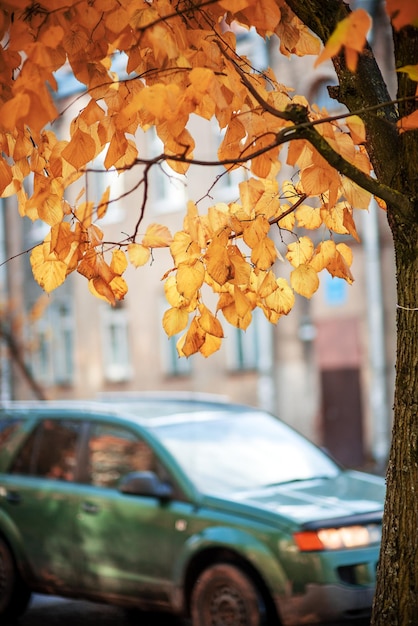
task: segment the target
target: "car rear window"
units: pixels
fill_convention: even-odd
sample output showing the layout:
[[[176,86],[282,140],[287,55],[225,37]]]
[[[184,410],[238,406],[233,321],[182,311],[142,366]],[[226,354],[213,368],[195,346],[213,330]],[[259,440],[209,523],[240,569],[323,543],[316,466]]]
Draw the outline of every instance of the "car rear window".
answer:
[[[21,419],[9,418],[0,418],[0,471],[4,470],[10,461],[11,455],[16,446],[17,433],[19,432],[22,421]]]
[[[0,419],[0,449],[7,445],[13,435],[21,424],[21,420],[14,419],[10,418]]]
[[[75,480],[77,448],[80,429],[80,423],[63,420],[56,420],[44,419],[31,434],[21,449],[12,466],[11,472],[16,474],[31,475],[53,479],[69,481]]]

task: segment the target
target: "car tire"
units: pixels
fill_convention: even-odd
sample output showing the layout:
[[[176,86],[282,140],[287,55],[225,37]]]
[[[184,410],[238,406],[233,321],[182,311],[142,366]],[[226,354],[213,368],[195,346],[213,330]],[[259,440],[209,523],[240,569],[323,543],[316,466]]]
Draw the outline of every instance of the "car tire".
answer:
[[[0,536],[0,615],[2,625],[4,619],[13,619],[20,616],[26,609],[30,601],[31,593],[29,589],[22,580],[17,570],[13,556],[6,542]]]
[[[226,563],[219,563],[209,567],[200,574],[193,588],[191,599],[191,614],[193,626],[261,626],[265,625],[266,611],[265,604],[257,588],[251,579],[240,569],[234,565]]]

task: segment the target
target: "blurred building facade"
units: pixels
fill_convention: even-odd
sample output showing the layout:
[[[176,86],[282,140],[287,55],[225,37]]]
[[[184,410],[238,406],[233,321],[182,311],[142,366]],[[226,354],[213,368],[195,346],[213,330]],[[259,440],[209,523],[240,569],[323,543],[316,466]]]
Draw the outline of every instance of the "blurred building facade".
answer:
[[[358,213],[356,221],[362,244],[350,243],[354,249],[353,286],[322,273],[320,289],[310,301],[298,297],[293,311],[273,328],[258,311],[246,333],[224,324],[225,339],[221,350],[206,360],[198,354],[188,359],[178,359],[174,339],[167,339],[160,320],[167,307],[161,276],[172,264],[168,250],[155,250],[152,263],[140,269],[129,268],[126,277],[130,291],[124,301],[113,307],[93,297],[88,290],[85,278],[72,274],[64,285],[50,295],[42,317],[29,324],[29,313],[42,294],[33,279],[27,252],[44,238],[44,226],[19,217],[14,198],[1,204],[1,259],[13,259],[0,268],[1,301],[11,303],[21,318],[21,339],[27,366],[50,398],[95,398],[105,392],[130,393],[150,391],[213,393],[271,410],[349,466],[361,466],[370,461],[384,462],[389,443],[395,355],[395,274],[392,241],[384,212],[371,205],[369,212]],[[153,172],[142,233],[150,222],[164,223],[174,232],[181,227],[187,197],[199,202],[200,211],[217,201],[232,201],[238,197],[239,175],[221,176],[212,188],[215,178],[223,172],[193,166],[184,180],[160,169]],[[330,65],[313,69],[313,58],[285,60],[276,53],[277,41],[262,47],[250,33],[241,42],[244,52],[254,58],[254,66],[273,64],[278,80],[332,111],[336,104],[329,101],[326,88],[334,80]],[[105,221],[105,240],[118,241],[133,230],[142,200],[140,188],[112,204]],[[31,398],[35,393],[2,346],[0,357],[2,398]],[[134,169],[120,178],[113,171],[87,180],[92,197],[100,197],[102,190],[110,184],[114,200],[136,186],[138,172]],[[211,123],[191,120],[198,133],[196,158],[214,158],[219,142],[219,133]],[[388,42],[378,2],[376,8],[374,36],[381,55],[382,71],[388,70]],[[142,153],[150,156],[162,152],[157,137],[151,130],[139,139]],[[63,78],[60,94],[66,104],[71,101],[78,87]]]

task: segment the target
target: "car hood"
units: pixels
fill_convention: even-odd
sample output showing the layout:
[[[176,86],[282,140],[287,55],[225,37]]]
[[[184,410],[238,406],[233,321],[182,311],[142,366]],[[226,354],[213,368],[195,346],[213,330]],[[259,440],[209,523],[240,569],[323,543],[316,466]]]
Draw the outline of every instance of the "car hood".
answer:
[[[352,521],[352,516],[372,520],[380,520],[383,510],[385,491],[385,481],[379,477],[358,472],[345,471],[333,478],[318,478],[265,487],[256,491],[236,493],[229,497],[233,509],[237,506],[244,513],[243,507],[247,510],[247,514],[258,518],[267,517],[272,521],[272,514],[275,518],[280,517],[282,521],[298,526],[308,525],[316,522],[341,523]]]

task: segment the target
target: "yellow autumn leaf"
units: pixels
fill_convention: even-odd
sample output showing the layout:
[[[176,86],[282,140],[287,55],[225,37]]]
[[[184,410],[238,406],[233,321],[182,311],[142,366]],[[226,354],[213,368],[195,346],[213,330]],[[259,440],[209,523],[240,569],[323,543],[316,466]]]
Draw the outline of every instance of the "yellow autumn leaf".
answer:
[[[228,228],[231,220],[231,217],[228,205],[225,203],[217,203],[216,205],[209,208],[208,211],[208,220],[210,228],[213,233],[219,232],[222,228]]]
[[[41,287],[48,293],[54,290],[64,282],[67,274],[67,266],[64,262],[57,259],[54,253],[49,254],[45,259],[45,244],[40,244],[33,249],[30,258],[31,267],[35,279]]]
[[[146,264],[149,260],[151,255],[150,248],[138,243],[132,243],[128,245],[128,255],[130,263],[135,267],[139,267]]]
[[[173,307],[179,308],[184,306],[187,302],[185,298],[178,291],[177,287],[176,276],[172,275],[167,278],[165,282],[164,287],[165,296],[169,304]]]
[[[110,187],[107,187],[103,193],[101,198],[97,206],[97,215],[98,219],[102,219],[106,214],[108,207],[110,196]]]
[[[329,207],[325,207],[325,206],[321,208],[321,215],[324,223],[328,229],[336,233],[341,234],[348,234],[348,230],[345,224],[345,215],[348,209],[345,202],[340,202],[333,206]]]
[[[252,319],[251,306],[249,302],[240,291],[237,298],[233,294],[225,293],[221,294],[218,301],[217,310],[221,310],[225,318],[231,325],[244,330],[248,327]]]
[[[317,247],[313,256],[309,262],[309,265],[318,273],[324,269],[336,254],[336,246],[335,242],[331,240],[327,240],[320,243]]]
[[[94,206],[93,202],[83,202],[75,209],[75,216],[86,230],[92,225],[94,213]]]
[[[234,279],[234,267],[230,260],[225,246],[216,239],[215,238],[208,247],[204,258],[206,263],[206,268],[208,273],[219,285],[223,285],[229,280]]]
[[[241,290],[241,289],[235,286],[233,292],[237,314],[242,320],[246,319],[248,315],[251,311],[252,307],[250,302],[246,296]],[[244,325],[239,327],[244,328]]]
[[[416,65],[407,65],[399,68],[395,71],[400,72],[407,73],[410,79],[416,82],[418,82],[418,64]]]
[[[52,227],[50,233],[50,246],[51,252],[55,252],[57,259],[64,261],[71,249],[72,245],[75,240],[75,233],[71,229],[70,223],[66,222],[60,222]]]
[[[179,340],[181,348],[181,354],[188,357],[198,352],[204,343],[205,339],[205,332],[201,329],[196,317],[194,317],[191,323],[189,328],[184,337]]]
[[[300,264],[291,272],[290,279],[291,287],[299,294],[307,298],[311,298],[312,296],[317,290],[319,286],[319,279],[316,271],[311,266],[304,264]]]
[[[256,288],[257,294],[260,298],[264,298],[268,296],[274,292],[277,288],[277,284],[275,275],[273,271],[268,271],[266,272],[260,272],[257,283]]]
[[[371,197],[372,197],[371,193],[365,190],[349,179],[347,178],[343,178],[342,183],[342,187],[344,196],[349,203],[352,209],[363,209],[367,210],[370,204]],[[345,213],[349,212],[351,217],[351,209]],[[347,230],[351,233],[351,232],[347,225]]]
[[[352,265],[353,259],[353,253],[352,249],[346,244],[345,243],[341,243],[337,244],[337,251],[342,255],[342,256],[349,267]]]
[[[89,290],[94,296],[98,298],[106,301],[113,305],[117,304],[116,303],[116,298],[111,288],[109,283],[99,276],[95,276],[94,278],[89,279],[88,284]]]
[[[178,268],[176,277],[177,291],[188,300],[190,300],[202,286],[205,276],[205,269],[203,263],[199,260],[190,265],[186,263],[181,263]]]
[[[204,341],[202,345],[199,350],[200,353],[206,358],[207,358],[220,349],[222,342],[222,338],[215,335],[211,335],[210,333],[206,333],[205,336]]]
[[[185,329],[187,325],[188,321],[188,314],[186,310],[182,308],[173,307],[164,312],[162,323],[165,331],[168,337],[172,337]]]
[[[342,278],[350,284],[352,284],[354,280],[348,264],[342,254],[337,250],[335,255],[329,262],[326,269],[331,275],[335,277]]]
[[[245,242],[250,248],[254,248],[259,242],[265,239],[270,229],[270,224],[268,220],[262,215],[258,215],[255,219],[244,226],[243,238]]]
[[[294,305],[295,301],[294,293],[286,279],[280,278],[276,280],[277,288],[264,298],[265,305],[271,310],[280,315],[286,315],[290,312]]]
[[[125,279],[121,276],[117,275],[110,281],[109,285],[114,295],[117,300],[123,300],[128,291],[128,287]]]
[[[250,264],[246,261],[242,253],[236,245],[230,245],[227,249],[228,258],[233,267],[233,278],[229,279],[235,284],[245,286],[249,285],[251,272],[251,268]]]
[[[121,276],[127,268],[128,262],[125,253],[121,250],[114,250],[112,256],[110,267],[117,275]]]
[[[288,245],[288,249],[286,255],[287,260],[296,268],[300,265],[309,262],[313,254],[314,250],[314,245],[310,238],[303,236],[299,238],[299,240]]]
[[[87,239],[91,248],[98,246],[102,244],[103,236],[103,232],[96,224],[92,224],[86,229]]]
[[[308,229],[312,230],[316,229],[320,227],[322,223],[322,219],[319,207],[318,209],[305,204],[303,204],[297,208],[295,212],[295,216],[299,227]]]
[[[202,304],[199,306],[200,316],[198,319],[199,324],[202,329],[207,333],[215,337],[221,338],[224,336],[222,326],[218,319],[211,312],[205,305]]]
[[[154,248],[169,247],[173,240],[172,236],[169,230],[166,226],[158,224],[153,223],[148,226],[145,234],[142,240],[142,245],[150,248]]]
[[[263,270],[267,270],[273,265],[276,260],[278,256],[277,250],[273,241],[269,237],[265,237],[254,246],[251,253],[251,260],[258,269]]]
[[[175,263],[177,266],[183,263],[190,263],[200,258],[201,254],[201,249],[197,242],[192,240],[191,236],[183,231],[180,231],[175,234],[172,242],[170,245],[170,251]]]
[[[366,140],[366,132],[364,123],[362,119],[356,115],[347,117],[346,123],[350,131],[351,136],[354,142],[358,144],[363,144]]]

